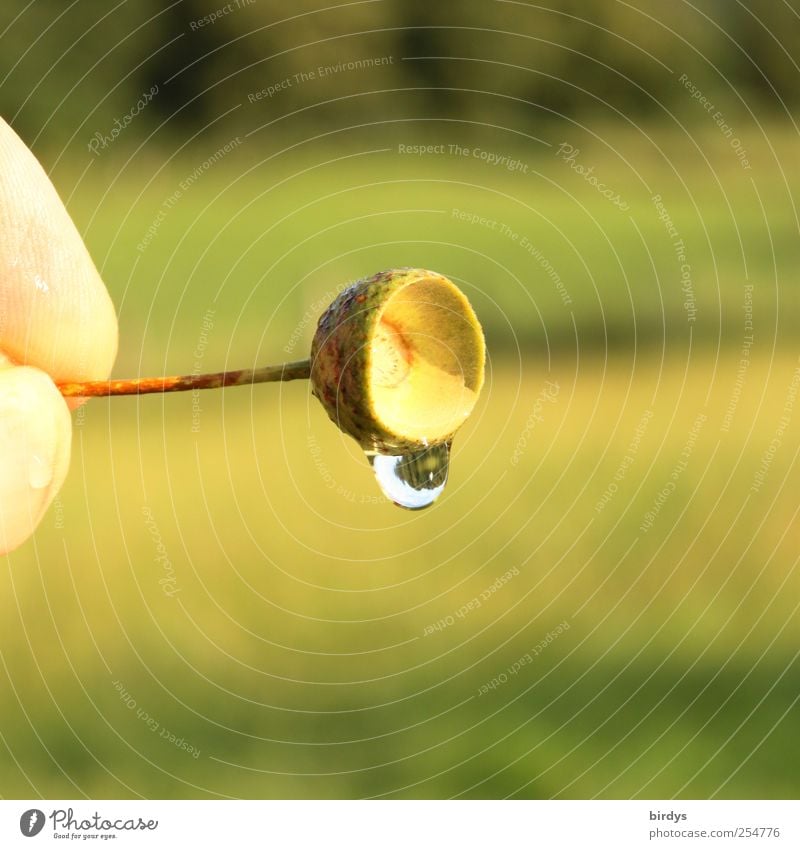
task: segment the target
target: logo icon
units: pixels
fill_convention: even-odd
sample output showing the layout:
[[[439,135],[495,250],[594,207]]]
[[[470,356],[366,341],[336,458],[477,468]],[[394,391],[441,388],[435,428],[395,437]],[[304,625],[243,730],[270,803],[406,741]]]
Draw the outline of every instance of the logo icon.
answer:
[[[45,816],[42,810],[36,809],[29,809],[23,813],[20,819],[20,829],[23,835],[30,837],[36,836],[43,829],[45,822]]]

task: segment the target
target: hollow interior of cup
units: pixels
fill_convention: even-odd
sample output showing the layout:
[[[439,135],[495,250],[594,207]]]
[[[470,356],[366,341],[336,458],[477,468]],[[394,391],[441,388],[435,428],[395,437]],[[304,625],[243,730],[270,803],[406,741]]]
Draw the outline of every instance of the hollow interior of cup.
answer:
[[[464,421],[474,408],[483,380],[485,349],[483,334],[475,314],[463,293],[452,283],[444,278],[431,276],[418,279],[401,288],[388,299],[377,320],[370,342],[368,376],[373,413],[388,431],[408,440],[431,444],[449,437]]]

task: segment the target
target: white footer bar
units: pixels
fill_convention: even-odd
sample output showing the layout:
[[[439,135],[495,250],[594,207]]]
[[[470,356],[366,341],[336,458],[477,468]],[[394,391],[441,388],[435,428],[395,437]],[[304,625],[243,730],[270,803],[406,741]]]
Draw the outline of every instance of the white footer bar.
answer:
[[[323,847],[327,849],[378,849],[443,847],[509,849],[536,847],[699,847],[800,847],[800,803],[793,801],[209,801],[22,801],[0,801],[0,847],[83,843],[148,847],[205,846]]]

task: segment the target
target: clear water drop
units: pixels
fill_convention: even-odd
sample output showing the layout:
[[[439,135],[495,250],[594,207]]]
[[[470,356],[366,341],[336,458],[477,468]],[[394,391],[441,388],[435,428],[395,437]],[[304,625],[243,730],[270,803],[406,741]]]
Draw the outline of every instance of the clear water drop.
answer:
[[[392,455],[380,453],[367,453],[368,458],[382,492],[396,505],[411,510],[418,510],[430,506],[443,491],[447,481],[449,466],[450,442],[423,447],[419,450],[400,455]]]

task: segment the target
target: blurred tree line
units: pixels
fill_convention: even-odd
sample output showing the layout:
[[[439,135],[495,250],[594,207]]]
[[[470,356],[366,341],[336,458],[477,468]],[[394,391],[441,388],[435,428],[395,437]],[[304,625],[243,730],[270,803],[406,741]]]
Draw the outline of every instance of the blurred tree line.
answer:
[[[152,0],[5,0],[0,8],[0,111],[32,145],[85,149],[92,136],[114,140],[113,127],[126,129],[126,145],[155,133],[156,140],[213,132],[227,138],[266,123],[276,135],[293,125],[326,129],[404,118],[449,118],[474,124],[500,124],[526,131],[562,116],[580,121],[586,114],[638,121],[675,114],[682,120],[696,119],[700,113],[677,78],[685,73],[709,100],[724,100],[727,109],[751,110],[760,120],[789,112],[798,105],[800,22],[797,0],[700,0],[685,2],[594,0],[466,0],[456,3],[434,3],[429,0],[362,0],[345,3],[305,0],[290,4],[269,0],[184,0],[165,4]]]

